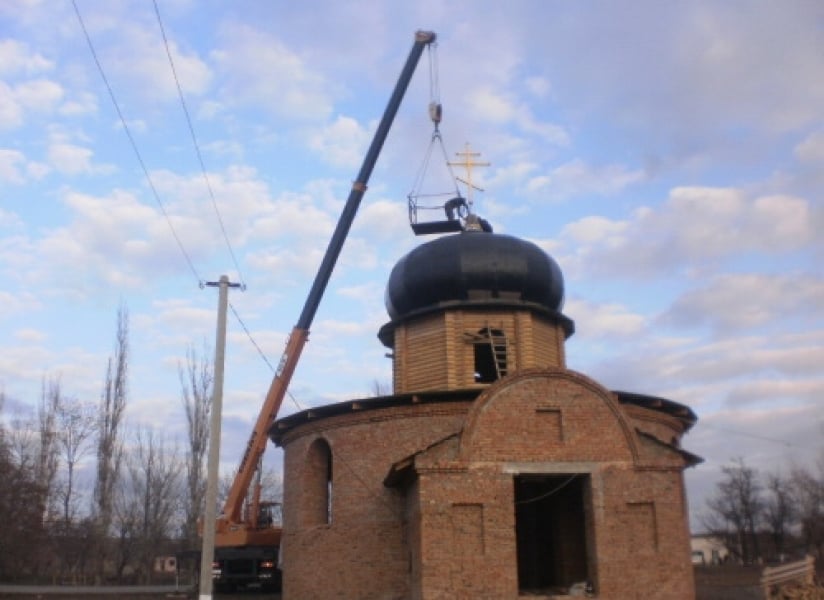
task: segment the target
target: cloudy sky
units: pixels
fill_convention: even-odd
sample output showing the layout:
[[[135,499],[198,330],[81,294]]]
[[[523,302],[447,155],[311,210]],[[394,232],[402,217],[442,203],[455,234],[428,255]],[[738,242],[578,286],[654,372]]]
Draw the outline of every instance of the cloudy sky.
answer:
[[[500,231],[534,241],[556,258],[566,276],[566,312],[578,328],[567,344],[569,366],[615,389],[660,395],[690,405],[701,419],[683,446],[706,459],[687,479],[694,522],[722,467],[737,456],[766,473],[811,463],[824,448],[824,274],[822,186],[824,179],[824,7],[817,0],[780,2],[392,2],[155,0],[67,1],[5,0],[0,7],[0,381],[7,417],[37,404],[41,378],[60,376],[64,394],[92,402],[98,400],[121,302],[129,308],[131,331],[128,424],[161,428],[171,440],[183,434],[178,368],[189,345],[214,347],[217,293],[197,284],[226,274],[248,287],[232,291],[227,350],[223,463],[234,468],[272,375],[244,327],[272,364],[276,364],[417,29],[436,30],[439,42],[434,56],[424,55],[391,132],[315,322],[291,391],[302,408],[365,395],[391,379],[391,365],[375,335],[386,319],[382,292],[393,263],[420,242],[409,229],[406,202],[431,142],[427,105],[433,97],[443,102],[442,137],[450,160],[468,144],[491,166],[474,170],[476,210]],[[421,192],[454,190],[437,145]],[[282,414],[298,409],[289,399]]]

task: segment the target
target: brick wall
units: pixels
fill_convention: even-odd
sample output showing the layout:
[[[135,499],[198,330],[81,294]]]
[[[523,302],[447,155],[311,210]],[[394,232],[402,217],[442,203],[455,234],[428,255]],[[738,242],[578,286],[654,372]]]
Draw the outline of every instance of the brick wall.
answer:
[[[683,599],[694,597],[682,473],[687,459],[667,444],[682,433],[678,421],[647,408],[621,406],[610,392],[585,376],[560,368],[526,371],[495,383],[472,403],[401,405],[358,413],[334,416],[298,426],[282,438],[285,454],[284,541],[284,599],[289,600],[321,598],[395,599],[518,598],[519,591],[515,485],[522,477],[551,492],[556,483],[572,479],[582,507],[580,523],[560,528],[554,543],[565,551],[583,545],[585,567],[560,566],[557,582],[583,570],[596,588],[598,598],[628,599],[635,598]],[[301,505],[308,501],[302,482],[312,446],[320,437],[328,443],[333,455],[332,520],[328,525],[306,526],[299,517]],[[649,432],[665,438],[658,442],[640,437],[635,428],[646,422]],[[562,512],[572,505],[568,500],[552,505]],[[383,484],[390,471],[397,475],[389,488]]]
[[[335,598],[407,598],[410,579],[411,552],[405,517],[407,501],[397,490],[385,488],[382,481],[393,463],[459,430],[469,407],[467,403],[401,406],[329,418],[302,426],[284,437],[283,576],[284,599],[303,600]],[[304,505],[313,504],[303,483],[311,478],[303,477],[313,443],[321,437],[332,449],[333,471],[332,494],[332,519],[329,525],[307,526],[301,517]]]

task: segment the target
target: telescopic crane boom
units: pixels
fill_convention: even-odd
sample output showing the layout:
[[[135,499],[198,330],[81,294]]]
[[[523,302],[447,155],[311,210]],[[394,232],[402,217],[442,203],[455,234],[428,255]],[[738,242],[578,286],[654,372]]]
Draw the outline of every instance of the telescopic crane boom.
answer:
[[[362,198],[367,188],[368,181],[402,100],[424,49],[435,41],[436,36],[434,32],[418,31],[415,35],[414,43],[391,96],[348,198],[313,283],[299,318],[288,339],[286,347],[245,450],[225,503],[223,513],[218,519],[216,529],[216,544],[221,546],[253,543],[254,533],[242,517],[242,507],[255,471],[266,446],[268,429],[275,420],[308,337],[310,327]]]

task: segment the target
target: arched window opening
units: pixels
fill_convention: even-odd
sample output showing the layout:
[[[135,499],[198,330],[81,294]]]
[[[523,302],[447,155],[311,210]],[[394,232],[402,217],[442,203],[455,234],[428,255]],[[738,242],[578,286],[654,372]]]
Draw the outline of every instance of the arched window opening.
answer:
[[[319,438],[310,445],[307,455],[304,476],[304,496],[302,504],[304,517],[304,524],[309,526],[316,525],[331,524],[332,519],[333,471],[332,451],[328,442],[324,438]]]
[[[485,327],[479,331],[473,338],[474,352],[474,378],[476,383],[491,383],[506,375],[507,371],[507,340],[505,334],[502,330]]]

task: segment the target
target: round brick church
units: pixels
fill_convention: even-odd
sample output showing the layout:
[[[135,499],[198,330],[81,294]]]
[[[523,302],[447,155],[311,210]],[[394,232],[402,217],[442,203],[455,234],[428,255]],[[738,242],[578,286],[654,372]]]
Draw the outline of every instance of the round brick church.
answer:
[[[565,597],[691,599],[694,594],[683,470],[701,461],[680,447],[681,436],[697,421],[689,407],[663,398],[609,390],[585,375],[566,368],[564,345],[575,324],[562,314],[564,294],[563,275],[554,260],[535,245],[520,239],[477,229],[437,239],[417,247],[395,265],[387,285],[386,306],[390,319],[377,334],[393,359],[393,395],[352,400],[308,410],[277,420],[268,434],[285,452],[282,557],[284,599],[500,599]]]

